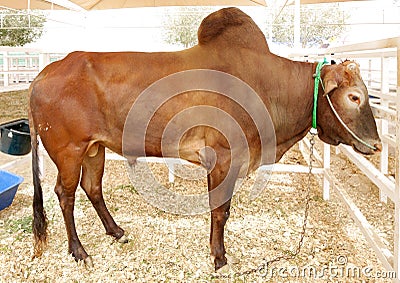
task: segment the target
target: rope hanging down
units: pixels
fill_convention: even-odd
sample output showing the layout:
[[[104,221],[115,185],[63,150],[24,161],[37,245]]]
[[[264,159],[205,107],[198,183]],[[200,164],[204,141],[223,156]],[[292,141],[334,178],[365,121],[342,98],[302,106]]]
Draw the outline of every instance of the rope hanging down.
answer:
[[[212,277],[214,278],[233,278],[257,273],[267,282],[273,279],[275,274],[270,273],[270,269],[271,265],[280,261],[284,260],[286,261],[294,258],[300,254],[304,242],[308,220],[309,211],[311,199],[312,172],[313,166],[313,162],[315,161],[314,154],[314,149],[316,132],[315,134],[310,131],[311,136],[310,141],[309,168],[307,186],[305,194],[306,194],[304,207],[304,211],[303,222],[299,240],[294,251],[287,251],[287,253],[282,254],[272,259],[268,260],[265,258],[263,258],[263,263],[256,268],[252,268],[242,272],[236,272],[228,274],[217,274]]]
[[[242,272],[237,272],[229,274],[218,274],[213,278],[227,278],[243,276],[258,273],[267,281],[273,278],[274,274],[270,274],[270,278],[266,278],[268,275],[270,266],[275,263],[284,260],[289,260],[295,258],[300,252],[303,245],[307,227],[309,210],[311,198],[310,195],[312,179],[312,173],[314,158],[314,153],[315,137],[317,134],[317,104],[319,88],[319,83],[321,80],[321,70],[324,65],[329,63],[328,62],[325,57],[323,61],[318,63],[317,65],[315,74],[313,75],[314,79],[313,111],[312,114],[312,127],[310,130],[311,139],[310,137],[310,147],[309,164],[308,179],[306,193],[303,221],[302,229],[300,234],[300,238],[294,251],[291,251],[287,254],[283,254],[276,257],[270,260],[264,258],[263,261],[265,262],[256,268],[252,268]]]

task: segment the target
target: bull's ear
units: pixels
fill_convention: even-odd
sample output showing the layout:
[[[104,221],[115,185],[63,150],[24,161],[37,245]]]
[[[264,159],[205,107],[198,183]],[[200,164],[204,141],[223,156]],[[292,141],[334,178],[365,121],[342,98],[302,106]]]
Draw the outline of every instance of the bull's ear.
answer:
[[[329,80],[324,81],[324,95],[328,95],[329,93],[338,87],[338,85],[336,81],[337,80],[331,79],[327,79]]]

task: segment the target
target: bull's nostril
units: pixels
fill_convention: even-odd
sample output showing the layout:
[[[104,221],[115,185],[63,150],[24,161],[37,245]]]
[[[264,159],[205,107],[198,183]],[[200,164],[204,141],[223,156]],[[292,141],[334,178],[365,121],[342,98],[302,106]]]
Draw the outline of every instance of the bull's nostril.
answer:
[[[380,152],[382,149],[382,144],[381,143],[378,143],[374,144],[375,149],[376,147],[375,152]]]

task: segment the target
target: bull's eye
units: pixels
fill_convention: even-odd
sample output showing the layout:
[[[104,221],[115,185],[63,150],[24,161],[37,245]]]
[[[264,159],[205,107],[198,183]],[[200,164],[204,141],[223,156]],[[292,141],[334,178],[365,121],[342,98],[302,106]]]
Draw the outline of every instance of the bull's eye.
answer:
[[[349,94],[348,96],[351,102],[356,103],[359,105],[360,103],[360,97],[358,95],[354,94]]]

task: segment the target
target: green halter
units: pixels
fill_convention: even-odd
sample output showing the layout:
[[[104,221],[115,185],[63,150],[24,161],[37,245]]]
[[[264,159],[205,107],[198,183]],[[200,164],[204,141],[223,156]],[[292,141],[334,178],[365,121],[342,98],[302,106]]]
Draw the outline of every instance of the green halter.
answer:
[[[311,134],[316,135],[317,133],[317,105],[319,85],[320,81],[323,89],[324,89],[324,86],[321,77],[321,70],[324,65],[329,64],[325,57],[323,61],[318,63],[316,69],[314,76],[315,81],[314,82],[314,100],[313,104],[312,123],[312,127],[310,131]],[[327,94],[327,99],[330,106],[334,114],[345,129],[358,141],[367,147],[373,150],[377,150],[376,146],[371,145],[356,135],[344,122],[340,117],[336,110],[335,109],[328,95]]]
[[[313,103],[312,122],[312,131],[316,133],[317,131],[317,103],[318,97],[319,83],[321,79],[321,71],[322,67],[326,64],[328,64],[328,62],[325,57],[324,60],[322,62],[318,62],[314,76],[314,98]]]

